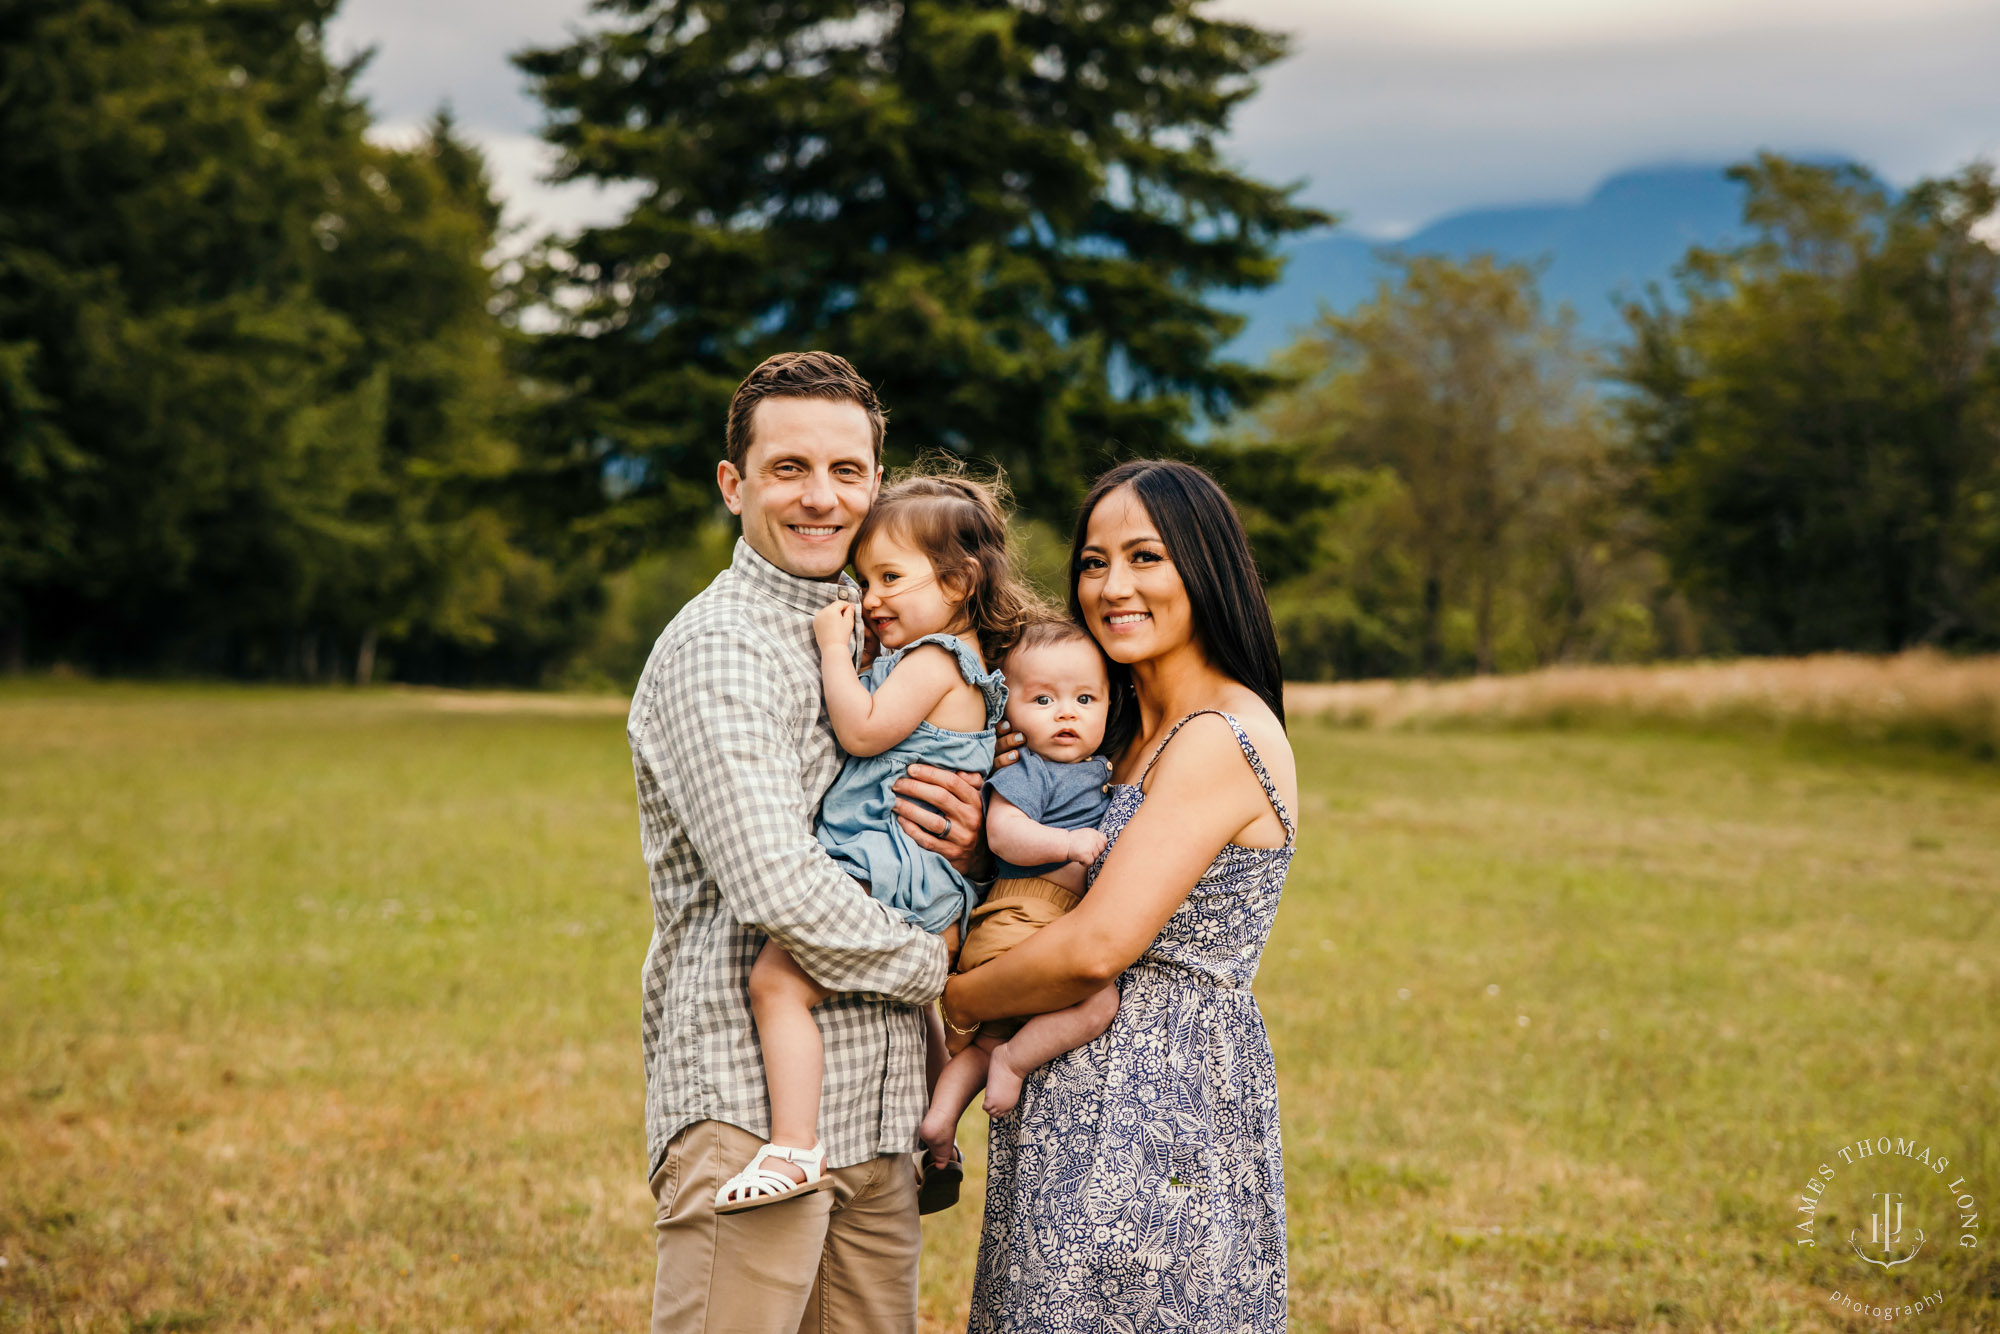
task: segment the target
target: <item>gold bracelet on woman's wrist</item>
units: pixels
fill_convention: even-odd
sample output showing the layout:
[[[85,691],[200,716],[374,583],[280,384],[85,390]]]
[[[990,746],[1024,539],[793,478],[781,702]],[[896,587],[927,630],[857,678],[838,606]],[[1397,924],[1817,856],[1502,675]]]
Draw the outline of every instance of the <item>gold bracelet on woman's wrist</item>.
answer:
[[[943,996],[939,996],[938,1006],[940,1018],[944,1025],[950,1033],[956,1036],[971,1036],[977,1032],[980,1025],[975,1023],[969,1027],[961,1027],[953,1023],[950,1017]]]

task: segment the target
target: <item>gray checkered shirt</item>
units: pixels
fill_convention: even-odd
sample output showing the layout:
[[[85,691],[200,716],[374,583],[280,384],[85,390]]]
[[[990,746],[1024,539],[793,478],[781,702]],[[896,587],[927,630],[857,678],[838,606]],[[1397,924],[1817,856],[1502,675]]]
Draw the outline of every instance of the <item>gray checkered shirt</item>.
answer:
[[[684,607],[658,639],[636,690],[627,721],[655,925],[642,972],[649,1175],[659,1169],[671,1138],[692,1123],[713,1118],[768,1137],[769,1104],[747,991],[748,972],[767,936],[779,939],[805,971],[837,995],[814,1010],[826,1055],[819,1128],[830,1169],[917,1148],[916,1129],[925,1107],[925,1028],[918,1006],[941,994],[948,966],[944,944],[861,891],[823,851],[814,836],[814,814],[843,761],[825,712],[811,615],[835,596],[854,599],[853,584],[806,580],[780,571],[739,538],[730,567]]]

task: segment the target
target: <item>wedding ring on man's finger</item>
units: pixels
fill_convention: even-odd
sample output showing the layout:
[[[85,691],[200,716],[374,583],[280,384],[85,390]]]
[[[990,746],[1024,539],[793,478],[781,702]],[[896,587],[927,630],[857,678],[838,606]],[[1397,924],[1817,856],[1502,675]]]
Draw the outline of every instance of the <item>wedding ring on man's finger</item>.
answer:
[[[943,826],[938,836],[941,839],[948,839],[951,831],[952,823],[949,817],[945,817]]]

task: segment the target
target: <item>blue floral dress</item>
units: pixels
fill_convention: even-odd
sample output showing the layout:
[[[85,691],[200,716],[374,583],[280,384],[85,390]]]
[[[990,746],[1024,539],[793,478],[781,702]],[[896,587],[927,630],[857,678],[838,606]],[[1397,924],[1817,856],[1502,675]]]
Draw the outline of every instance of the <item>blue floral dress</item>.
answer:
[[[985,1215],[969,1323],[970,1334],[1135,1334],[1162,1329],[1198,1334],[1282,1334],[1286,1324],[1287,1270],[1283,1165],[1273,1058],[1260,1013],[1249,988],[1274,919],[1296,840],[1295,824],[1238,720],[1223,713],[1284,826],[1287,841],[1275,850],[1226,845],[1142,957],[1120,977],[1120,1011],[1105,1035],[1028,1075],[1015,1113],[992,1121]],[[1140,782],[1116,786],[1102,828],[1113,845],[1145,798]],[[1149,771],[1184,717],[1155,751]]]

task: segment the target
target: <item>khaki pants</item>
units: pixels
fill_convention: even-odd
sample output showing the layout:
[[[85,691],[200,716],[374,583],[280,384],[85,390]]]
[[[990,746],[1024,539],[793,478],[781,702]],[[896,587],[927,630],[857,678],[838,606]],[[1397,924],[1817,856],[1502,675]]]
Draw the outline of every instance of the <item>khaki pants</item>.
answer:
[[[921,1239],[912,1155],[890,1155],[829,1173],[833,1188],[742,1212],[718,1216],[712,1206],[717,1188],[746,1164],[763,1140],[730,1124],[710,1120],[688,1127],[670,1142],[664,1162],[650,1183],[655,1199],[658,1260],[651,1326],[653,1334],[914,1334],[917,1327],[918,1261]]]
[[[997,879],[986,900],[970,914],[970,926],[956,965],[959,972],[968,972],[1008,951],[1074,908],[1081,896],[1044,877]],[[990,1020],[980,1026],[980,1034],[1005,1041],[1019,1031],[1027,1017]]]

